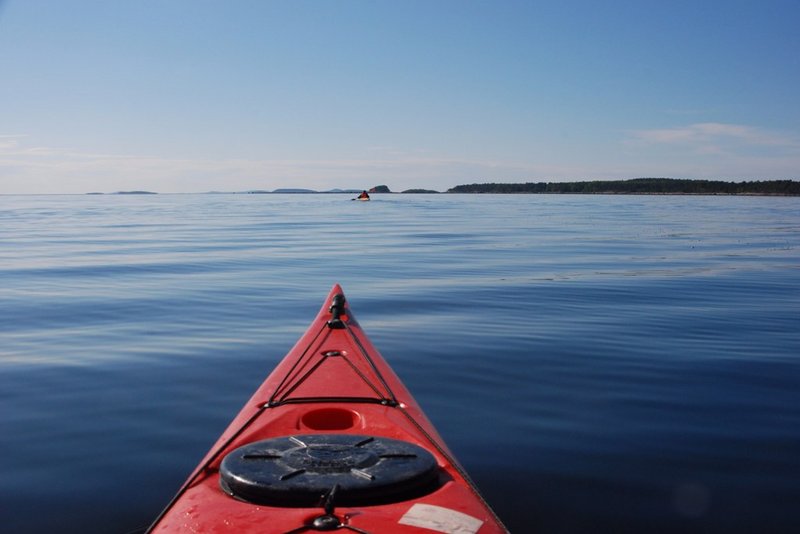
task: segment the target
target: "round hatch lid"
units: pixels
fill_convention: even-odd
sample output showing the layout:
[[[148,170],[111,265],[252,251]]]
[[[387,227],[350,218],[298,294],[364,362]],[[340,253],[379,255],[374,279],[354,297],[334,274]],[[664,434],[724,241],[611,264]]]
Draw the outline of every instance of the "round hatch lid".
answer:
[[[420,446],[404,441],[381,437],[341,434],[314,434],[274,438],[245,445],[229,453],[220,466],[220,484],[225,493],[252,503],[288,506],[318,506],[323,495],[337,485],[336,505],[350,506],[401,501],[425,494],[434,490],[438,480],[437,462],[432,454]]]

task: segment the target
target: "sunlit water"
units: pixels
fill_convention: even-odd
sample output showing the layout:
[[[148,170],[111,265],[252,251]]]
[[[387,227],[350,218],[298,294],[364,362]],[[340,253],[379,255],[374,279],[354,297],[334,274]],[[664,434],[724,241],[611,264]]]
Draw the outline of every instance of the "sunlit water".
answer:
[[[512,532],[800,532],[800,198],[629,196],[376,195],[370,203],[350,202],[347,195],[108,195],[104,196],[0,196],[0,529],[4,532],[130,532],[145,526],[162,508],[236,412],[308,325],[334,281],[341,283],[362,326],[413,393]]]

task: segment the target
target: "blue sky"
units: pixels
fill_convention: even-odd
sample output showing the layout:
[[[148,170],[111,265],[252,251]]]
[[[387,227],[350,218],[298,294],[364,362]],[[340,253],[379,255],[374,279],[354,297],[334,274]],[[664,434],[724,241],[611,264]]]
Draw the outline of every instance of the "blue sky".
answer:
[[[0,0],[0,193],[74,193],[144,189],[167,193],[304,187],[323,190],[337,187],[364,188],[383,183],[397,191],[420,187],[443,191],[461,183],[623,179],[647,176],[736,180],[800,178],[800,2],[771,0],[641,1],[510,1],[436,0],[354,1],[56,0]]]

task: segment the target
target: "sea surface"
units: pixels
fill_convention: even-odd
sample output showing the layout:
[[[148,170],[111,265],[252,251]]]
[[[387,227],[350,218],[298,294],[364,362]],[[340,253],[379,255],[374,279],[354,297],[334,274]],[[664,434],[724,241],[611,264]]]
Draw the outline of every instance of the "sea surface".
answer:
[[[139,533],[156,516],[246,400],[307,327],[333,283],[341,282],[360,324],[413,393],[512,533],[691,533],[800,532],[800,198],[707,196],[437,195],[374,195],[372,202],[352,202],[347,194],[259,195],[179,195],[0,196],[0,531],[12,533]]]

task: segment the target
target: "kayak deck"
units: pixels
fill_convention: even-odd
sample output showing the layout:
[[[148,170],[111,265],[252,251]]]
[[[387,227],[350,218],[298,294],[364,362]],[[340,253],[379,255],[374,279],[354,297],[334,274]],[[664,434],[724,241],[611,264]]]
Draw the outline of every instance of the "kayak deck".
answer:
[[[311,532],[343,529],[358,532],[434,532],[467,534],[507,532],[479,493],[407,389],[371,343],[352,314],[340,286],[336,284],[310,327],[249,400],[152,526],[149,532]]]

